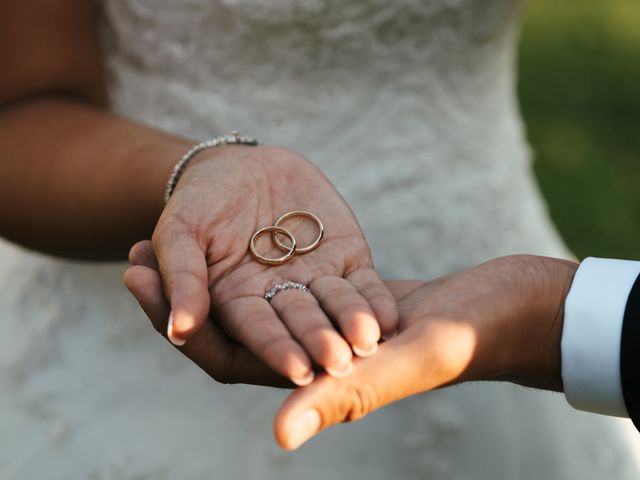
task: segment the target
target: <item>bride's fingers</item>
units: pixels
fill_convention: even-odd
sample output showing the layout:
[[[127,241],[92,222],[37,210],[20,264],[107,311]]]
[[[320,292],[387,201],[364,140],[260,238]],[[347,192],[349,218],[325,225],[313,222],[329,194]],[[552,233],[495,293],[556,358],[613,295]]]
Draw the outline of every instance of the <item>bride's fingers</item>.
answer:
[[[293,337],[304,347],[315,363],[325,368],[331,375],[339,377],[348,375],[352,368],[352,356],[351,349],[342,336],[337,332],[329,319],[322,310],[312,294],[298,290],[292,289],[283,291],[274,296],[271,301],[271,305],[286,326]]]
[[[214,379],[223,383],[246,383],[271,386],[290,387],[291,383],[261,363],[245,349],[231,342],[222,331],[208,320],[199,331],[190,339],[189,343],[178,349]],[[166,337],[166,328],[170,308],[163,295],[160,275],[154,267],[155,262],[148,256],[138,256],[133,260],[140,263],[128,269],[125,273],[124,280],[127,287],[136,298],[156,330]]]
[[[237,313],[227,309],[217,318],[218,322],[233,338],[246,345],[247,340],[251,341],[252,351],[263,358],[279,372],[286,377],[295,378],[295,383],[306,385],[314,379],[308,358],[302,349],[293,345],[296,342],[282,342],[280,338],[288,333],[285,328],[269,325],[270,320],[257,322],[247,311],[244,317],[238,317]],[[349,348],[319,308],[317,302],[310,296],[315,308],[295,312],[287,308],[287,320],[300,337],[304,337],[306,342],[305,347],[317,363],[336,371],[341,371],[350,366],[351,353]],[[142,241],[133,246],[129,255],[131,263],[135,265],[145,265],[158,270],[157,263],[150,241]],[[279,348],[292,349],[293,353],[284,352],[280,354],[275,349],[269,350],[268,346],[262,346],[259,342],[266,342],[270,338],[281,343]],[[316,337],[308,336],[306,332],[309,326],[306,322],[308,316],[310,310]],[[286,365],[278,364],[281,355],[286,358],[289,354],[293,356],[293,360],[289,359]],[[321,332],[317,330],[323,318],[329,332]],[[241,325],[248,320],[256,323],[250,329],[248,323],[243,332]],[[282,292],[273,299],[283,295],[286,297],[289,292]],[[262,304],[266,303],[261,299],[257,299]],[[240,304],[233,302],[234,307]],[[155,328],[164,328],[162,325]]]
[[[208,276],[207,265],[203,250],[191,233],[176,221],[167,226],[157,228],[153,237],[153,245],[166,293],[171,305],[171,315],[167,328],[167,336],[175,345],[181,345],[203,325],[208,317],[210,306],[210,299],[208,289]]]
[[[399,318],[398,306],[395,297],[373,268],[369,267],[361,267],[348,275],[346,278],[368,302],[376,317],[383,337],[388,338],[393,336],[398,326]]]
[[[137,257],[135,260],[137,264],[129,268],[124,275],[124,282],[126,286],[136,299],[156,330],[164,335],[166,332],[166,324],[168,319],[170,308],[163,295],[160,277],[157,271],[152,267],[147,266],[143,263],[144,259]]]
[[[228,335],[243,345],[259,359],[278,373],[290,379],[298,385],[307,385],[313,381],[314,375],[311,362],[306,352],[293,338],[274,310],[264,298],[253,296],[236,298],[223,303],[216,308],[216,320]]]
[[[371,355],[376,352],[381,332],[374,313],[366,299],[362,296],[350,282],[340,277],[322,276],[312,281],[309,287],[312,293],[328,316],[332,318],[338,325],[343,335],[357,355],[363,357]]]

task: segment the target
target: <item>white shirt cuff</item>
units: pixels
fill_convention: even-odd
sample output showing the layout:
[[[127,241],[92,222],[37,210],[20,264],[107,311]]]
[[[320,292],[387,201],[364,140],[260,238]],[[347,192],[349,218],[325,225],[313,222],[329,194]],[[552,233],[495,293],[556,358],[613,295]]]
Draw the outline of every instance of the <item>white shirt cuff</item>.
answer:
[[[632,287],[640,273],[640,262],[597,258],[590,257],[584,260],[578,269],[565,302],[564,320],[561,349],[562,361],[562,377],[566,398],[574,408],[602,414],[624,417],[628,416],[623,397],[620,370],[620,349],[623,320],[628,297]]]

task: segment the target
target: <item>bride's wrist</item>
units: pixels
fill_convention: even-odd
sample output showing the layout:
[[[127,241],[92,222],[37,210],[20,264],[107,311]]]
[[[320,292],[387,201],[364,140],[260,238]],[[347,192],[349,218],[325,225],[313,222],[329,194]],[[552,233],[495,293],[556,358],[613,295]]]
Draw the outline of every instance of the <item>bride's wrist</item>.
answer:
[[[315,165],[302,155],[286,147],[275,145],[262,144],[254,146],[231,144],[207,149],[197,154],[185,169],[176,187],[176,191],[188,183],[204,176],[213,175],[217,178],[221,175],[226,175],[235,168],[241,169],[244,182],[249,182],[254,176],[256,181],[263,185],[266,181],[273,182],[274,186],[285,188],[293,182],[299,182],[309,178],[316,179],[318,174],[322,174]]]
[[[257,146],[261,142],[256,138],[251,136],[241,135],[238,131],[234,131],[229,134],[209,139],[198,143],[191,146],[189,150],[185,152],[175,164],[167,181],[164,194],[164,203],[168,203],[181,178],[187,169],[199,161],[212,156],[206,154],[212,151],[219,150],[223,147],[228,146]]]

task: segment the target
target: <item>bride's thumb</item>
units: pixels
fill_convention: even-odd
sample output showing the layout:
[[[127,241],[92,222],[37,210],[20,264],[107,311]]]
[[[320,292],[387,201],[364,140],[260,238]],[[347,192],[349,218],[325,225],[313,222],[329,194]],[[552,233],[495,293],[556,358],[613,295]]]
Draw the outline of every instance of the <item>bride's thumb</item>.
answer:
[[[335,424],[354,421],[362,418],[371,412],[389,403],[421,391],[417,377],[418,370],[415,355],[420,353],[413,339],[399,336],[383,344],[374,356],[354,361],[354,372],[346,378],[335,378],[325,374],[319,376],[311,385],[299,388],[289,396],[279,410],[275,418],[274,429],[276,439],[283,449],[294,450],[321,431]]]

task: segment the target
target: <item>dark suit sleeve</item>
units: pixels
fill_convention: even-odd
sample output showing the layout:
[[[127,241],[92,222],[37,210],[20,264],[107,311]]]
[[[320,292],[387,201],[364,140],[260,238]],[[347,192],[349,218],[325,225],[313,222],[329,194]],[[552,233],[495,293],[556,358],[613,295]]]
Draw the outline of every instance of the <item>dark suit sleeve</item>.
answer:
[[[640,431],[640,276],[635,280],[627,301],[623,322],[620,357],[621,379],[622,391],[626,409],[636,428]]]

